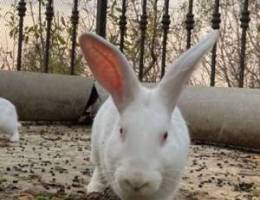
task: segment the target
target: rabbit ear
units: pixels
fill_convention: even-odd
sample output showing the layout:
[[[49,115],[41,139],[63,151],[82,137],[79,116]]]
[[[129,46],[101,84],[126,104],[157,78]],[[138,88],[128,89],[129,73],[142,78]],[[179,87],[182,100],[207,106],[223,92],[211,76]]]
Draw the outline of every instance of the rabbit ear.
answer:
[[[176,104],[182,90],[185,84],[188,80],[196,67],[196,65],[200,60],[203,56],[205,54],[213,47],[217,40],[219,35],[219,31],[212,31],[203,39],[196,45],[187,51],[178,58],[174,63],[169,66],[169,70],[160,83],[157,88],[160,96],[164,104],[166,105],[169,112],[172,112]]]
[[[132,69],[129,65],[124,55],[115,47],[111,44],[106,41],[102,38],[96,35],[88,33],[81,35],[79,41],[81,49],[86,60],[89,66],[95,77],[99,82],[111,95],[119,111],[122,111],[134,98],[138,92],[139,88],[140,88],[139,83]]]

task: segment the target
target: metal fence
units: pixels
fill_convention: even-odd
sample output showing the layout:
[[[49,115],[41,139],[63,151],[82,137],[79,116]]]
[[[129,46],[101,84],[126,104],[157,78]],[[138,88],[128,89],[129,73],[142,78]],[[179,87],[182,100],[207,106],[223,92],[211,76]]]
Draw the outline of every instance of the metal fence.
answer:
[[[239,87],[243,87],[244,83],[244,77],[246,61],[245,58],[246,52],[247,32],[249,25],[250,19],[249,4],[249,0],[244,0],[241,4],[242,8],[241,17],[240,19],[242,32],[241,33],[240,71],[239,74]],[[138,76],[141,81],[143,80],[145,43],[147,27],[147,0],[142,0],[142,13],[139,21],[140,27],[140,34],[141,40],[140,45],[139,72]],[[169,7],[169,0],[164,0],[164,5],[162,21],[161,20],[163,35],[162,42],[161,73],[161,77],[163,77],[165,70],[167,43],[167,38],[171,21],[170,22]],[[49,65],[49,58],[50,42],[52,21],[54,15],[53,0],[48,0],[46,6],[46,18],[47,24],[44,53],[44,72],[48,73]],[[77,30],[79,19],[78,0],[74,0],[74,5],[72,9],[71,20],[72,32],[71,39],[72,43],[71,50],[70,73],[72,76],[75,72],[74,68],[75,64],[75,50],[76,46]],[[98,34],[106,38],[106,24],[108,1],[106,0],[97,0],[96,32]],[[26,11],[26,3],[24,0],[20,0],[17,8],[19,17],[19,33],[18,42],[17,65],[17,71],[21,70],[23,38],[23,22]],[[194,28],[194,17],[193,8],[194,0],[187,0],[189,4],[185,22],[186,23],[187,37],[186,45],[187,49],[190,48],[191,44],[192,31]],[[126,31],[127,19],[127,8],[126,6],[127,0],[122,0],[122,10],[119,22],[120,36],[120,50],[124,52],[124,40]],[[220,0],[212,0],[213,6],[211,25],[213,29],[219,29],[221,23],[220,4]],[[217,43],[212,50],[211,60],[211,64],[210,87],[215,85],[217,47]]]

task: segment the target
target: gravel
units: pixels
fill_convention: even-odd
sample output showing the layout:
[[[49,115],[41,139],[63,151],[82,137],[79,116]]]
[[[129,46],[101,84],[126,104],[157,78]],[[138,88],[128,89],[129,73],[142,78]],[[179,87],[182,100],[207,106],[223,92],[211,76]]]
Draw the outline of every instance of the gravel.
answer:
[[[81,126],[68,126],[54,125],[50,126],[38,125],[26,125],[21,128],[21,140],[19,144],[9,143],[1,134],[0,145],[0,199],[3,200],[72,200],[89,200],[116,199],[110,190],[106,190],[104,194],[86,194],[85,188],[93,171],[93,165],[89,162],[90,150],[90,128]],[[190,152],[190,156],[184,177],[179,190],[177,200],[260,200],[260,154],[244,152],[240,151],[202,145],[193,145]]]

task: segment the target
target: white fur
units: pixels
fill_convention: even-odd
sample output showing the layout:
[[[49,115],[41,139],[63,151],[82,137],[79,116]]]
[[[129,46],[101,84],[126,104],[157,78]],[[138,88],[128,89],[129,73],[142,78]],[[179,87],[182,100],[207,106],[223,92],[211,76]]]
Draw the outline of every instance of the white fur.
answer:
[[[111,95],[101,107],[96,116],[94,121],[92,133],[92,151],[91,158],[96,167],[92,178],[88,186],[88,192],[102,192],[106,186],[110,186],[119,197],[124,200],[169,200],[173,198],[179,182],[182,176],[187,158],[189,149],[190,140],[187,126],[179,110],[175,105],[185,83],[189,78],[199,60],[214,44],[218,37],[218,32],[214,31],[197,45],[189,50],[173,63],[168,72],[158,86],[153,89],[148,89],[142,86],[138,81],[132,69],[128,64],[124,56],[114,47],[104,40],[92,34],[85,34],[81,36],[80,43],[83,54],[88,62],[90,68],[93,72],[95,77]],[[162,142],[164,132],[168,132],[168,137],[166,141]],[[119,135],[122,127],[124,131],[123,136]],[[118,92],[121,88],[123,92]]]
[[[15,106],[9,101],[5,99],[0,97],[0,131],[9,135],[9,138],[11,142],[18,142],[19,140],[19,136],[18,127],[20,126],[20,122],[19,124]]]

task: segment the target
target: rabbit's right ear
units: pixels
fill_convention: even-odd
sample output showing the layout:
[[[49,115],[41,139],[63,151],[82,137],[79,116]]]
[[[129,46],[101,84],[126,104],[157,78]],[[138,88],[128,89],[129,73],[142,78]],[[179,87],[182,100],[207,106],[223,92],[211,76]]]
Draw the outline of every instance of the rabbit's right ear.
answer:
[[[170,113],[172,112],[175,106],[183,88],[185,84],[188,80],[195,69],[197,64],[204,55],[213,47],[217,40],[219,36],[219,31],[215,30],[207,34],[205,38],[203,39],[196,45],[191,48],[183,54],[171,65],[169,70],[163,78],[159,85],[158,84],[158,89],[161,99],[166,106]]]
[[[135,75],[133,69],[129,65],[125,57],[118,49],[108,42],[102,38],[94,34],[88,33],[80,36],[79,43],[83,54],[89,66],[95,77],[102,86],[110,93],[119,112],[123,111],[126,106],[133,100],[139,91],[140,85],[136,76]]]

